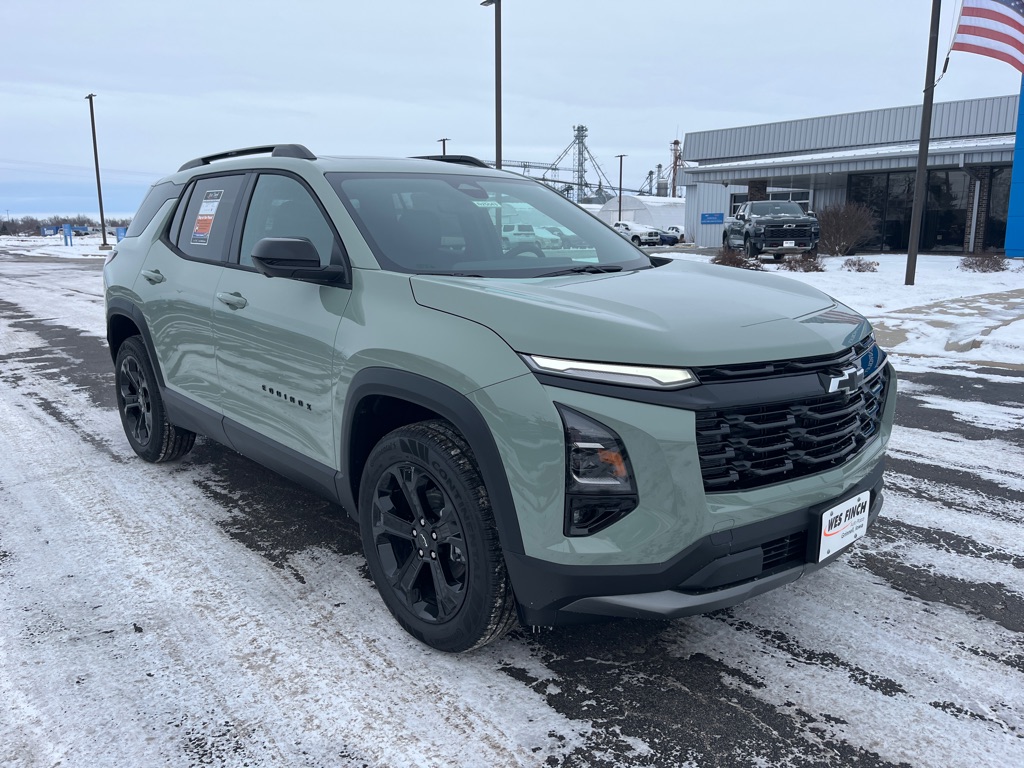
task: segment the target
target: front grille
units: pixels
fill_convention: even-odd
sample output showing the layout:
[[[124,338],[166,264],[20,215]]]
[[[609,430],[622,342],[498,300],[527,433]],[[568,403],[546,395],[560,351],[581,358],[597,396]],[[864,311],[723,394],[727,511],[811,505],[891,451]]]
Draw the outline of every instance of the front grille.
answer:
[[[764,235],[766,239],[783,239],[787,240],[798,239],[808,239],[811,235],[811,227],[804,225],[799,225],[789,228],[782,225],[771,225],[765,227],[765,231]]]
[[[788,563],[804,562],[806,558],[807,539],[808,535],[806,531],[803,531],[762,544],[762,573],[769,570]]]
[[[697,447],[705,490],[711,492],[744,490],[814,474],[839,466],[857,455],[879,431],[889,376],[878,355],[874,355],[875,364],[858,388],[783,402],[735,406],[719,410],[697,411],[696,416]]]
[[[877,349],[873,336],[869,335],[853,346],[835,354],[790,360],[774,361],[736,365],[698,367],[690,369],[695,373],[702,384],[739,381],[808,373],[825,373],[832,369],[839,369],[860,363],[868,375],[880,365],[878,360],[871,361],[864,359],[869,355],[874,354]],[[826,313],[820,317],[824,318],[830,313]]]

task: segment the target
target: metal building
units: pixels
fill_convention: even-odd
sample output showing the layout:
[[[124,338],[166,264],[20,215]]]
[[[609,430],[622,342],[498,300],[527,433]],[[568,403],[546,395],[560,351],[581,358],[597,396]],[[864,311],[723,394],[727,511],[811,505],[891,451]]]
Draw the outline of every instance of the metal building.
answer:
[[[845,201],[863,202],[876,214],[877,233],[860,251],[907,252],[922,109],[919,105],[685,134],[682,155],[686,165],[682,177],[687,203],[686,231],[703,247],[722,243],[722,220],[749,199],[793,199],[810,211]],[[935,104],[928,160],[928,193],[920,248],[922,252],[978,253],[1003,250],[1004,246],[1019,96],[1014,95]]]

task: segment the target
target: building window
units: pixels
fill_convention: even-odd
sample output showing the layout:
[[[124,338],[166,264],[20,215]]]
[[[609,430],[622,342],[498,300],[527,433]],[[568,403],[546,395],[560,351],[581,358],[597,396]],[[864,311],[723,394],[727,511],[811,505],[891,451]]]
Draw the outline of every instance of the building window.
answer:
[[[894,252],[906,252],[909,245],[916,172],[911,171],[853,175],[849,179],[847,199],[867,206],[874,213],[878,227],[875,236],[865,245],[866,249]],[[932,252],[964,252],[968,213],[967,201],[971,178],[961,169],[933,169],[928,172],[926,207],[919,245],[920,250]]]
[[[1004,250],[1009,206],[1011,167],[992,167],[989,183],[988,208],[988,216],[986,222],[983,246],[983,250]]]
[[[920,246],[922,250],[932,252],[964,252],[968,213],[967,204],[969,189],[972,183],[967,173],[959,169],[933,170],[928,172],[927,199]]]

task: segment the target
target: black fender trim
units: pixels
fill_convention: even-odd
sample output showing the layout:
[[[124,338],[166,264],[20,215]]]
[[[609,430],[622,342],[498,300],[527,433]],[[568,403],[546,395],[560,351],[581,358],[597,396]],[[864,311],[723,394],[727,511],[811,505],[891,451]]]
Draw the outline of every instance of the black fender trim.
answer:
[[[116,352],[110,336],[111,320],[114,316],[121,316],[129,318],[139,330],[151,362],[155,371],[161,391],[165,389],[165,384],[159,360],[156,354],[155,348],[148,325],[142,312],[137,305],[124,298],[113,298],[108,300],[106,308],[106,321],[108,347],[110,351],[112,362],[116,362]]]
[[[342,424],[341,463],[342,471],[339,475],[338,494],[347,509],[358,510],[351,475],[350,444],[354,419],[359,403],[369,396],[386,396],[408,401],[435,412],[453,424],[469,443],[488,491],[502,547],[506,553],[524,553],[521,531],[506,472],[494,438],[486,422],[474,404],[458,391],[426,377],[399,369],[373,367],[360,370],[353,378],[347,392]]]

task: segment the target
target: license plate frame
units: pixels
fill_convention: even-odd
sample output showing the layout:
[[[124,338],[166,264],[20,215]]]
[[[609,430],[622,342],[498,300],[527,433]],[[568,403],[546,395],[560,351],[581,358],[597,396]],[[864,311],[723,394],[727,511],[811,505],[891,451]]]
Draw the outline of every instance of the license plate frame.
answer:
[[[844,500],[820,512],[817,552],[817,562],[822,562],[845,550],[856,541],[864,536],[867,531],[869,516],[871,491],[867,490]]]
[[[796,247],[796,241],[794,240],[785,240],[784,243],[784,247],[790,247],[788,248]]]

